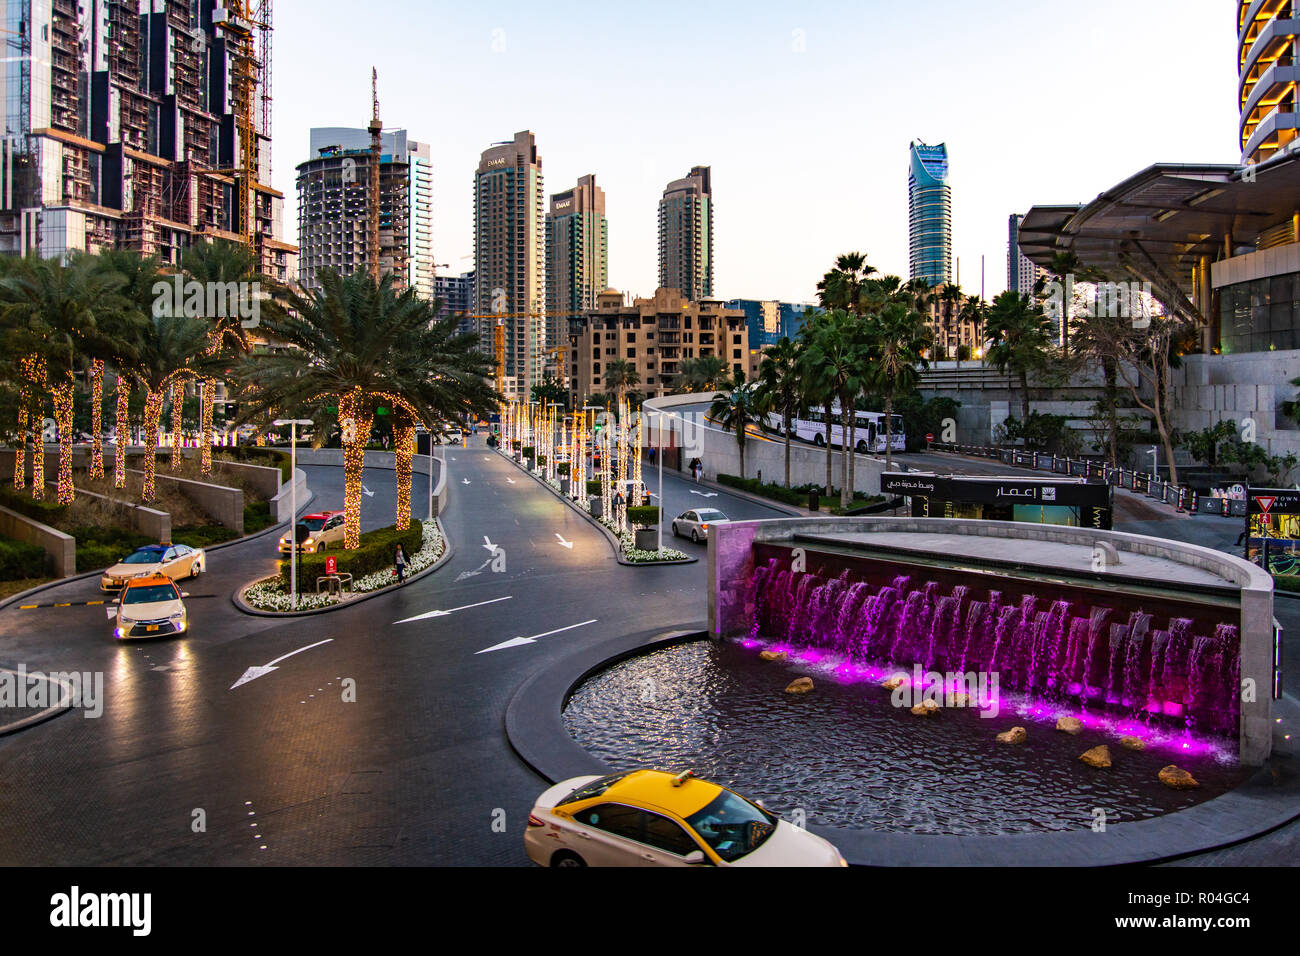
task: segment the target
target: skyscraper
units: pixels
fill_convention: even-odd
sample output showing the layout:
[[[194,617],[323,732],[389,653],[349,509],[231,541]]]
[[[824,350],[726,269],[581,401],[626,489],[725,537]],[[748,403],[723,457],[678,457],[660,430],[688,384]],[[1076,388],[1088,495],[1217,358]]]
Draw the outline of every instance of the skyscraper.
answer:
[[[475,176],[475,312],[484,316],[502,314],[503,319],[483,318],[477,319],[481,350],[495,357],[495,329],[499,321],[504,333],[504,380],[514,383],[517,397],[528,397],[532,385],[541,380],[545,343],[543,312],[545,301],[545,270],[544,201],[542,163],[531,131],[521,131],[510,141],[494,144],[483,152]]]
[[[280,280],[294,278],[296,247],[282,239],[283,195],[270,187],[269,111],[258,110],[258,97],[268,81],[270,31],[241,18],[228,0],[155,0],[148,4],[118,0],[0,0],[6,58],[0,77],[0,100],[6,113],[0,151],[0,252],[56,257],[73,250],[132,249],[174,264],[194,241],[210,236],[248,240],[257,251],[262,272]]]
[[[1035,284],[1040,275],[1045,274],[1045,270],[1033,264],[1024,254],[1020,247],[1019,238],[1019,227],[1024,218],[1024,214],[1013,214],[1009,217],[1008,226],[1007,276],[1007,289],[1022,294],[1033,294]]]
[[[594,175],[581,176],[575,187],[551,196],[551,206],[546,218],[546,347],[550,349],[567,345],[569,318],[595,309],[597,295],[608,287],[608,224],[605,214],[605,198],[603,190],[597,186]]]
[[[659,240],[659,287],[680,290],[686,300],[697,301],[713,297],[713,210],[710,166],[697,166],[692,168],[687,177],[668,183],[658,208]]]
[[[1300,13],[1294,0],[1285,0],[1257,3],[1239,0],[1238,11],[1240,116],[1239,135],[1243,164],[1258,164],[1275,154],[1294,145],[1300,132],[1300,106],[1297,102],[1300,83]]]
[[[346,274],[365,265],[366,213],[370,136],[368,129],[331,127],[310,129],[310,159],[298,167],[300,260],[300,282],[306,287],[314,287],[316,270],[329,265]],[[407,129],[381,134],[381,265],[385,270],[400,269],[398,288],[412,287],[426,300],[435,298],[432,238],[432,170],[429,145],[411,140]]]
[[[946,284],[952,281],[952,233],[951,190],[948,181],[948,157],[945,143],[933,147],[916,140],[910,145],[909,200],[910,277],[924,279],[932,285]]]

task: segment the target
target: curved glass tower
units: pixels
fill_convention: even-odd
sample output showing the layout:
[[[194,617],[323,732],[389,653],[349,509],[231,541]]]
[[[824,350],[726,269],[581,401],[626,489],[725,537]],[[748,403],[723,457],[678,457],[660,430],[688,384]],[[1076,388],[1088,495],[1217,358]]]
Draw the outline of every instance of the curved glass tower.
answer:
[[[909,195],[910,239],[910,276],[927,280],[932,285],[946,284],[952,281],[952,234],[951,191],[948,181],[948,157],[945,143],[933,147],[917,141],[910,145]]]
[[[1243,164],[1257,164],[1296,141],[1298,124],[1297,90],[1300,85],[1300,67],[1296,58],[1300,53],[1300,14],[1296,0],[1238,0],[1240,132]]]

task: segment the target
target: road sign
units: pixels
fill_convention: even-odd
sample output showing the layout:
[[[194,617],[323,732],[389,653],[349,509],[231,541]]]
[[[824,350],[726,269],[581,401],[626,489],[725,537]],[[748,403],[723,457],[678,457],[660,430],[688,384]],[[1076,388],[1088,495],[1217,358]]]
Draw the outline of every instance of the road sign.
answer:
[[[326,558],[326,575],[336,575],[338,572],[338,559],[334,556],[330,556]]]
[[[933,433],[926,433],[926,440],[928,443],[933,442],[934,438]]]
[[[1275,496],[1256,496],[1255,500],[1258,504],[1262,513],[1266,515],[1268,514],[1276,500]]]

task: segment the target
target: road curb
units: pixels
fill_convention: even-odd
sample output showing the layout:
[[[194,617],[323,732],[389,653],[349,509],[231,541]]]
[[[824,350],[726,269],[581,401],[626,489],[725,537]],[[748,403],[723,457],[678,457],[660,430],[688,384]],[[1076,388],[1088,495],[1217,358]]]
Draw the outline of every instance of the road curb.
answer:
[[[56,717],[72,709],[72,703],[65,704],[61,701],[71,694],[71,688],[64,683],[55,681],[49,675],[41,674],[44,679],[62,688],[64,692],[60,699],[60,703],[53,705],[38,713],[22,719],[0,726],[0,737],[15,733]],[[0,667],[0,672],[17,674],[18,672],[6,667]],[[27,677],[31,678],[32,672],[28,672]]]
[[[362,594],[344,603],[319,608],[297,611],[267,611],[255,608],[243,600],[242,595],[245,590],[264,578],[256,578],[237,588],[231,595],[231,601],[238,610],[251,616],[271,618],[293,618],[324,614],[348,609],[373,598],[388,594],[425,577],[438,570],[454,556],[454,548],[439,518],[435,516],[434,522],[444,543],[443,554],[429,567],[408,577],[405,585],[390,585],[380,589]]]
[[[639,568],[648,567],[683,565],[698,563],[699,558],[690,556],[680,559],[645,562],[628,561],[623,557],[619,540],[609,528],[566,496],[558,492],[545,481],[534,474],[501,450],[499,446],[495,450],[509,463],[532,479],[602,532],[613,550],[616,562],[622,566]]]
[[[0,611],[50,589],[79,581],[101,576],[105,568],[100,568],[41,584],[13,595],[0,601]],[[289,524],[289,522],[281,522],[253,534],[230,540],[203,549],[205,553],[239,545],[268,535]],[[314,497],[314,493],[304,505],[309,504]]]
[[[1275,750],[1275,758],[1246,781],[1221,796],[1189,808],[1140,821],[1112,824],[1102,833],[1084,830],[984,835],[935,835],[808,825],[809,830],[831,841],[851,864],[863,866],[1053,866],[1106,867],[1169,862],[1248,842],[1300,819],[1300,776],[1292,765],[1291,754]],[[605,775],[615,769],[581,747],[564,726],[563,710],[572,694],[585,680],[625,660],[676,644],[711,639],[706,631],[641,631],[572,652],[529,678],[517,689],[507,706],[505,728],[510,747],[530,768],[549,783],[587,774]],[[1284,698],[1288,719],[1300,717],[1300,706],[1292,698]]]

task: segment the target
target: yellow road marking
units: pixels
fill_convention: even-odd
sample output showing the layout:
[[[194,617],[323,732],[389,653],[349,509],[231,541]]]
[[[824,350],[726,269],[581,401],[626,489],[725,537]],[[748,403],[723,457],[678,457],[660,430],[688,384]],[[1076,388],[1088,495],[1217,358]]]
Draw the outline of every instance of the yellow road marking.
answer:
[[[21,605],[18,609],[34,609],[38,607],[38,605]]]
[[[94,601],[90,601],[86,602],[87,606],[92,606],[103,605],[105,602],[102,600],[98,600]]]
[[[69,603],[57,603],[52,606],[57,607],[69,607],[72,605]]]

